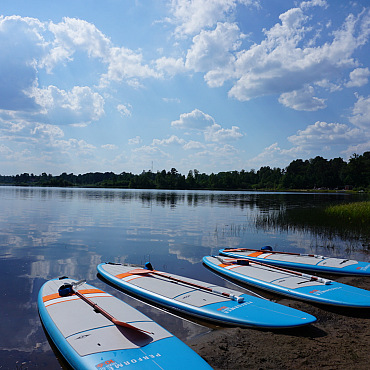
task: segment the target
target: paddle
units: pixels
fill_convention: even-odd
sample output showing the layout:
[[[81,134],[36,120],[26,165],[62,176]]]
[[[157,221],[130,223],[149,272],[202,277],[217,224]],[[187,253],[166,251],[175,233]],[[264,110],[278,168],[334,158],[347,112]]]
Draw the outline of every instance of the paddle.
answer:
[[[73,293],[91,306],[95,311],[100,313],[108,319],[113,323],[118,326],[127,328],[147,334],[155,334],[150,332],[146,331],[124,322],[120,321],[115,318],[109,313],[102,308],[91,300],[77,290],[78,286],[86,282],[85,280],[81,280],[75,283],[70,283],[62,285],[59,289],[59,294],[62,296],[66,296]]]
[[[318,258],[325,259],[326,257],[320,255],[308,254],[303,254],[290,252],[286,252],[269,250],[260,250],[245,248],[225,248],[224,251],[227,252],[238,252],[249,251],[265,253],[278,254],[282,254],[300,256],[305,256]]]
[[[246,259],[234,259],[230,261],[225,261],[222,257],[218,256],[213,256],[216,258],[221,262],[225,264],[233,264],[246,265],[246,261],[249,265],[249,261],[250,262],[266,267],[273,269],[274,269],[292,274],[308,279],[311,281],[315,281],[320,282],[326,285],[332,284],[330,280],[329,280],[314,276],[308,274],[302,273],[296,271],[283,268],[263,263],[259,261],[252,260],[247,257],[244,258]]]
[[[138,269],[134,270],[128,272],[131,274],[138,275],[150,274],[160,276],[173,281],[186,285],[207,291],[225,296],[240,303],[244,301],[244,297],[238,296],[224,292],[221,291],[216,289],[207,287],[190,282],[182,280],[155,270],[149,269],[151,270],[143,269]],[[148,266],[147,263],[146,266]]]

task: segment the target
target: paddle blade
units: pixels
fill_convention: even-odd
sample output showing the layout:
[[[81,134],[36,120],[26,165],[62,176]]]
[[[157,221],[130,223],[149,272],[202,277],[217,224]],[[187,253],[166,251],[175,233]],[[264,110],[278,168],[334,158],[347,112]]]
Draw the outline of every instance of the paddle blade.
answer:
[[[111,321],[112,321],[115,325],[126,328],[136,331],[138,331],[147,334],[151,335],[155,334],[153,332],[149,332],[141,329],[137,327],[133,326],[129,324],[118,320],[114,318],[113,317]]]

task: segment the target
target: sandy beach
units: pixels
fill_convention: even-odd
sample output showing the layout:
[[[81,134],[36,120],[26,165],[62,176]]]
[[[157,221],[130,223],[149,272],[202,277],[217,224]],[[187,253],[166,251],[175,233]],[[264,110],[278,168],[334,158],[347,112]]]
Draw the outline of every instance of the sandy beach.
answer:
[[[215,369],[348,369],[370,369],[370,309],[343,309],[326,306],[317,306],[300,301],[285,299],[276,299],[280,303],[307,312],[317,317],[317,322],[309,326],[294,329],[279,331],[267,331],[244,328],[222,328],[213,331],[186,343],[199,354]],[[339,282],[370,290],[370,277],[345,277],[331,276],[330,278]]]

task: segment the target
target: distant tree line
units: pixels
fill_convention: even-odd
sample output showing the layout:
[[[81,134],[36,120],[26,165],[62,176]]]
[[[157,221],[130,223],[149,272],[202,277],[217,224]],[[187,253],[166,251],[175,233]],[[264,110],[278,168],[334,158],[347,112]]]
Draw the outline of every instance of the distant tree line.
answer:
[[[370,152],[366,152],[361,155],[354,154],[347,163],[341,157],[328,160],[320,156],[307,160],[298,159],[293,161],[284,169],[263,166],[258,170],[242,171],[232,171],[207,174],[201,173],[195,169],[188,172],[187,176],[180,174],[174,167],[169,171],[164,170],[155,172],[149,171],[144,171],[140,174],[135,174],[123,172],[119,174],[111,172],[96,172],[76,175],[72,173],[68,174],[64,172],[59,177],[44,173],[37,175],[26,173],[13,176],[0,176],[0,185],[11,185],[61,187],[94,187],[117,188],[152,189],[203,189],[226,190],[252,190],[256,189],[275,190],[302,189],[357,189],[370,190]]]

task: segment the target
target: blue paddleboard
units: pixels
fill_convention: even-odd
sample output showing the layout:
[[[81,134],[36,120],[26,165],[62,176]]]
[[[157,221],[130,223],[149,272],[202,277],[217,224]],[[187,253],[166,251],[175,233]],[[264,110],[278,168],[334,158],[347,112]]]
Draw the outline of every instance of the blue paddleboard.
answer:
[[[322,278],[284,269],[251,261],[226,257],[215,256],[217,257],[206,256],[202,259],[205,265],[221,274],[227,278],[231,278],[241,282],[246,283],[255,287],[298,299],[323,304],[338,306],[360,308],[370,308],[370,291],[332,281]]]
[[[338,274],[355,275],[370,276],[370,263],[342,258],[327,257],[319,255],[293,253],[285,252],[273,251],[271,247],[264,247],[260,250],[244,248],[224,249],[220,249],[219,252],[221,255],[239,258],[247,258],[251,260],[260,260],[266,263],[277,266],[294,269],[308,270],[317,272]]]
[[[147,270],[128,265],[105,263],[101,263],[97,268],[100,275],[114,285],[136,296],[174,310],[206,320],[221,324],[228,325],[246,327],[271,328],[277,329],[295,327],[309,324],[316,321],[315,317],[295,309],[271,302],[267,300],[204,282],[164,272]]]
[[[107,293],[83,282],[75,286],[76,281],[68,278],[49,280],[41,287],[38,298],[38,308],[41,320],[48,334],[60,352],[71,366],[75,369],[95,369],[109,370],[118,368],[139,369],[212,369],[209,365],[197,354],[177,338],[150,319],[126,303]]]

